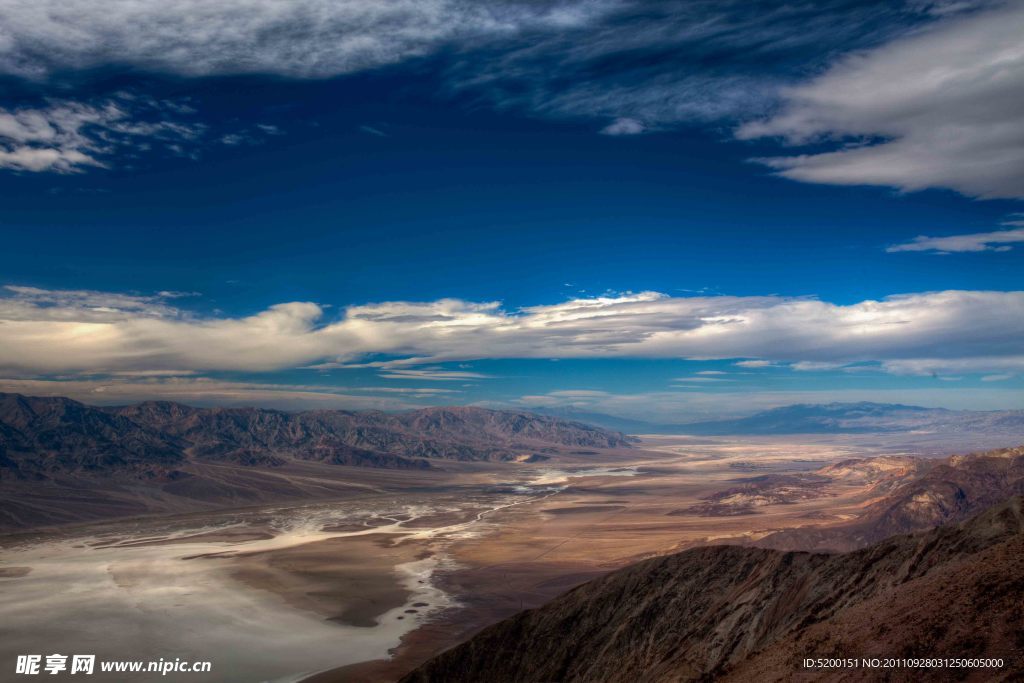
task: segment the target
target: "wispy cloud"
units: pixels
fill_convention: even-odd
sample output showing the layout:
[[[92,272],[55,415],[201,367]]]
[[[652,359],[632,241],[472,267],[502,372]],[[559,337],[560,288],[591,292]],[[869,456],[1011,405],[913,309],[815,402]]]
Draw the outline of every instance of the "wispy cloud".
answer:
[[[831,0],[815,3],[752,3],[739,0],[695,0],[687,2],[638,3],[627,0],[557,0],[470,2],[455,0],[398,0],[384,3],[367,0],[236,0],[218,3],[134,1],[97,3],[40,0],[0,5],[0,72],[42,80],[54,72],[87,69],[114,64],[187,76],[234,74],[270,74],[298,78],[326,78],[443,54],[441,66],[448,88],[471,92],[501,108],[515,107],[540,115],[612,121],[604,130],[610,134],[634,134],[654,126],[748,116],[769,110],[779,85],[839,52],[876,43],[882,38],[902,33],[940,14],[956,16],[977,3],[961,2],[941,13],[934,12],[938,4],[914,1],[853,3]]]
[[[226,133],[220,136],[218,140],[221,144],[229,146],[236,146],[245,145],[250,146],[262,144],[266,142],[269,136],[283,135],[283,131],[279,127],[266,124],[257,124],[251,127],[246,127]]]
[[[1024,354],[1018,348],[1009,355],[1003,357],[997,368],[991,365],[988,359],[976,357],[945,357],[939,356],[884,360],[880,363],[883,371],[903,375],[936,376],[952,374],[983,373],[990,372],[994,370],[1009,370],[1015,372],[1024,371]]]
[[[8,288],[0,301],[0,370],[10,375],[26,375],[169,370],[258,372],[309,366],[325,369],[356,363],[376,367],[390,379],[473,380],[487,377],[479,372],[438,368],[439,363],[495,358],[686,358],[699,360],[749,358],[786,363],[844,364],[875,361],[886,371],[906,374],[1019,372],[1024,366],[1024,292],[950,291],[900,295],[843,305],[808,298],[764,297],[673,297],[653,292],[586,298],[507,311],[498,303],[444,299],[427,302],[385,302],[348,307],[335,321],[323,321],[325,308],[313,302],[286,302],[246,317],[200,316],[178,308],[167,298],[131,295]],[[372,355],[399,356],[403,360],[365,363]]]
[[[119,404],[152,399],[178,401],[199,405],[260,405],[294,409],[318,408],[400,410],[420,407],[443,399],[435,392],[376,389],[353,389],[314,385],[280,384],[222,380],[203,377],[156,377],[147,379],[114,377],[116,378],[59,380],[43,379],[0,379],[0,391],[36,395],[65,396],[91,404]]]
[[[947,17],[928,28],[897,39],[881,47],[842,58],[825,73],[807,83],[785,90],[783,110],[766,120],[746,123],[736,133],[742,140],[776,135],[792,143],[847,141],[836,150],[760,159],[786,177],[800,181],[844,185],[888,185],[907,191],[944,187],[979,198],[1024,198],[1024,99],[1018,95],[1024,88],[1024,54],[1019,47],[1024,26],[1024,3],[999,3],[987,11]]]
[[[162,291],[151,295],[85,290],[51,290],[28,286],[6,285],[0,288],[0,318],[9,321],[13,321],[45,318],[55,320],[65,319],[83,322],[121,320],[144,318],[180,318],[184,316],[183,311],[173,305],[173,301],[194,294],[171,291]]]
[[[735,379],[718,377],[698,376],[686,376],[673,379],[674,382],[692,383],[703,383],[732,382],[736,381]]]
[[[889,2],[751,3],[740,0],[707,0],[647,4],[621,0],[559,0],[472,2],[445,0],[374,2],[367,0],[236,0],[218,3],[134,1],[110,3],[39,1],[0,4],[0,73],[43,81],[55,73],[116,65],[189,77],[231,74],[270,74],[294,78],[328,78],[434,56],[441,91],[538,116],[585,121],[607,135],[631,135],[694,123],[746,121],[776,111],[780,90],[839,55],[906,35],[889,45],[843,60],[817,80],[783,92],[787,105],[781,114],[740,128],[740,136],[782,135],[795,141],[816,137],[886,138],[889,142],[766,161],[789,177],[817,182],[890,184],[911,189],[939,185],[982,196],[1020,196],[1019,97],[1019,61],[1011,49],[1021,21],[1010,5],[987,16],[973,11],[988,0],[956,2]],[[0,150],[0,167],[71,172],[106,164],[111,142],[86,131],[126,125],[129,120],[95,105],[77,104],[79,123],[69,113],[36,111],[63,132],[58,140],[8,138]],[[221,131],[213,138],[228,147],[249,142],[254,136],[239,131]],[[23,136],[32,134],[31,111],[7,112]],[[162,131],[119,133],[122,145],[133,136],[185,135],[168,126]],[[189,155],[187,145],[171,141],[167,150]],[[994,25],[991,42],[979,44],[978,35]],[[366,124],[358,129],[373,136],[387,131]],[[929,33],[915,30],[930,21],[940,25]],[[276,134],[271,124],[257,124],[268,134]],[[909,107],[912,98],[929,106]],[[923,68],[930,77],[914,80]]]
[[[492,378],[492,375],[458,370],[448,370],[436,367],[428,367],[426,368],[392,369],[381,373],[381,377],[391,379],[425,380],[430,381],[462,381]]]
[[[734,363],[736,366],[746,368],[760,368],[773,367],[777,365],[777,362],[766,360],[757,359],[753,360],[744,360]]]
[[[320,78],[370,69],[426,55],[452,44],[470,44],[542,28],[560,30],[587,23],[596,13],[604,13],[613,2],[558,0],[524,3],[505,1],[467,3],[454,0],[394,0],[386,3],[369,0],[294,0],[285,4],[271,0],[235,0],[231,2],[157,2],[150,0],[103,3],[38,0],[26,3],[0,4],[0,71],[39,79],[57,70],[92,68],[114,63],[191,76],[248,73]]]
[[[366,392],[370,394],[403,394],[421,398],[443,396],[462,393],[461,390],[453,389],[442,389],[431,387],[345,387],[343,391],[350,392]]]
[[[202,124],[181,122],[180,108],[168,103],[125,95],[96,102],[53,101],[44,106],[34,108],[0,109],[0,168],[18,171],[71,173],[80,172],[88,168],[109,166],[108,158],[115,153],[133,155],[141,150],[148,150],[156,146],[176,155],[188,154],[186,145],[197,139],[206,128]]]
[[[1024,242],[1024,228],[1014,228],[1005,230],[940,237],[919,236],[908,242],[894,245],[887,247],[886,251],[891,253],[900,252],[932,252],[942,254],[962,252],[1007,251],[1012,250],[1014,244]],[[1019,221],[1010,223],[1015,225],[1024,223]]]
[[[449,76],[453,89],[473,92],[503,108],[516,108],[547,117],[610,121],[603,133],[632,134],[699,122],[745,119],[772,111],[779,89],[843,51],[872,44],[934,19],[932,4],[912,2],[751,3],[738,0],[698,0],[691,2],[636,3],[591,3],[591,7],[605,6],[606,12],[594,12],[590,21],[572,29],[531,33],[527,40],[496,40],[480,55],[467,56],[451,67]]]
[[[833,370],[843,367],[847,363],[839,362],[805,361],[798,361],[791,365],[792,369],[799,371],[811,372]]]
[[[612,136],[625,136],[642,134],[648,130],[647,126],[641,121],[633,118],[622,117],[615,120],[600,131],[602,134]]]

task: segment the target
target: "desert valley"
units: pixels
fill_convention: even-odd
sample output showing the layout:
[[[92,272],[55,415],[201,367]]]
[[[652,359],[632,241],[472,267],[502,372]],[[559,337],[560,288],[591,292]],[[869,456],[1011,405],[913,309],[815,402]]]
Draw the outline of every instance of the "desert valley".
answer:
[[[71,0],[0,0],[0,680],[200,683],[1024,683],[1024,0]]]
[[[246,409],[195,409],[168,403],[101,409],[66,400],[4,395],[2,399],[4,534],[0,562],[3,657],[10,657],[46,642],[114,658],[128,647],[140,659],[214,660],[210,681],[395,681],[489,625],[548,602],[583,583],[643,561],[707,546],[831,552],[858,550],[893,536],[957,523],[1024,492],[1024,450],[1013,447],[1020,414],[947,414],[943,432],[931,410],[932,429],[861,430],[858,421],[906,412],[905,406],[832,406],[851,422],[831,433],[631,436],[550,416],[478,409],[430,409],[409,414],[287,413]],[[769,640],[687,664],[695,672],[739,666]],[[500,680],[484,666],[476,677],[418,670],[416,680]],[[986,432],[963,430],[965,420],[985,417]],[[963,455],[970,442],[988,451]],[[592,672],[565,680],[594,680]],[[773,638],[796,637],[783,628]]]

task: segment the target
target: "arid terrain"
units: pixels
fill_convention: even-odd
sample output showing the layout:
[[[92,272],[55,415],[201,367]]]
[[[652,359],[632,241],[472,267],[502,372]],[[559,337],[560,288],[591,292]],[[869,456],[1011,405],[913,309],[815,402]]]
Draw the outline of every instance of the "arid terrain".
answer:
[[[542,458],[431,459],[427,467],[358,467],[294,459],[270,468],[192,459],[181,465],[208,481],[224,475],[226,491],[237,490],[246,477],[290,487],[287,496],[267,502],[265,482],[228,510],[220,497],[214,510],[208,500],[191,511],[28,530],[3,536],[0,569],[3,658],[55,647],[113,658],[155,659],[169,655],[214,662],[213,673],[189,680],[395,681],[434,655],[515,612],[543,604],[579,584],[635,562],[709,544],[740,544],[846,543],[852,535],[831,536],[823,530],[863,523],[877,507],[945,462],[934,441],[861,434],[850,435],[711,437],[651,436],[612,447],[547,447]],[[946,520],[925,518],[905,524],[929,528]],[[966,503],[950,519],[974,510]],[[56,595],[53,586],[72,587]],[[114,641],[104,633],[126,634]]]
[[[910,535],[895,536],[855,552],[832,554],[789,552],[731,546],[710,546],[640,562],[572,590],[540,608],[521,612],[432,660],[401,680],[405,683],[557,681],[619,681],[760,680],[1017,680],[1024,669],[1021,602],[1024,597],[1024,520],[1020,497],[1013,497],[964,522]],[[983,665],[879,664],[877,670],[859,663],[864,659],[978,659],[990,662]],[[802,662],[822,658],[859,662],[819,670]]]
[[[829,683],[1024,683],[1024,0],[0,0],[0,683],[38,680],[109,683]],[[997,667],[811,666],[806,658],[997,657]]]

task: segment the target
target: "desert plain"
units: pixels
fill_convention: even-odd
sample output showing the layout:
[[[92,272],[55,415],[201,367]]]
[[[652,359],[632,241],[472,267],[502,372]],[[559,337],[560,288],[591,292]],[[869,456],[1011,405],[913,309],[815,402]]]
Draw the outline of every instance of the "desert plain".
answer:
[[[394,681],[425,659],[520,609],[535,607],[579,583],[637,560],[702,544],[751,542],[782,529],[847,521],[878,497],[878,477],[833,467],[844,460],[878,456],[878,476],[898,467],[901,455],[949,455],[959,444],[908,436],[855,435],[730,438],[645,435],[633,448],[567,453],[543,462],[447,463],[437,470],[400,472],[348,467],[335,468],[348,487],[337,498],[78,525],[0,537],[0,655],[7,659],[26,653],[94,654],[105,659],[212,661],[211,673],[188,675],[194,681]],[[110,674],[109,680],[131,681],[130,674]]]

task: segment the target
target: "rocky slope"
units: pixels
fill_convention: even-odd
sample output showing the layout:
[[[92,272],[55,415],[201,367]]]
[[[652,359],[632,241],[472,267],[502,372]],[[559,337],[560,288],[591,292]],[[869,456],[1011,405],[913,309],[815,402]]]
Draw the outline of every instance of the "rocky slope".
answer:
[[[851,460],[838,463],[819,470],[817,475],[848,479],[863,477],[874,483],[879,499],[865,508],[856,519],[841,524],[805,527],[776,532],[759,541],[758,545],[785,550],[850,550],[901,533],[908,533],[963,520],[1010,496],[1024,495],[1024,446],[933,460],[912,458]]]
[[[475,682],[503,683],[736,680],[879,680],[878,671],[858,670],[819,672],[800,670],[803,657],[896,657],[935,656],[1004,657],[1003,669],[947,672],[903,671],[896,680],[1017,680],[1024,672],[1024,611],[1024,516],[1018,496],[966,522],[910,536],[897,536],[853,553],[831,555],[731,546],[702,547],[636,564],[585,584],[538,609],[526,611],[486,629],[468,641],[432,659],[404,678],[402,683]]]
[[[628,447],[623,435],[583,424],[521,412],[487,410],[479,408],[432,408],[396,414],[377,412],[317,411],[294,413],[254,408],[196,408],[171,402],[150,402],[118,408],[98,408],[64,398],[43,398],[0,393],[0,478],[38,479],[69,472],[149,471],[179,467],[193,461],[231,462],[246,465],[277,466],[290,459],[385,467],[428,467],[431,459],[470,460],[511,460],[564,449]]]
[[[0,478],[43,478],[47,472],[81,470],[101,471],[122,470],[140,467],[172,467],[185,461],[184,443],[174,437],[115,413],[110,413],[69,399],[29,397],[15,394],[0,394]]]

